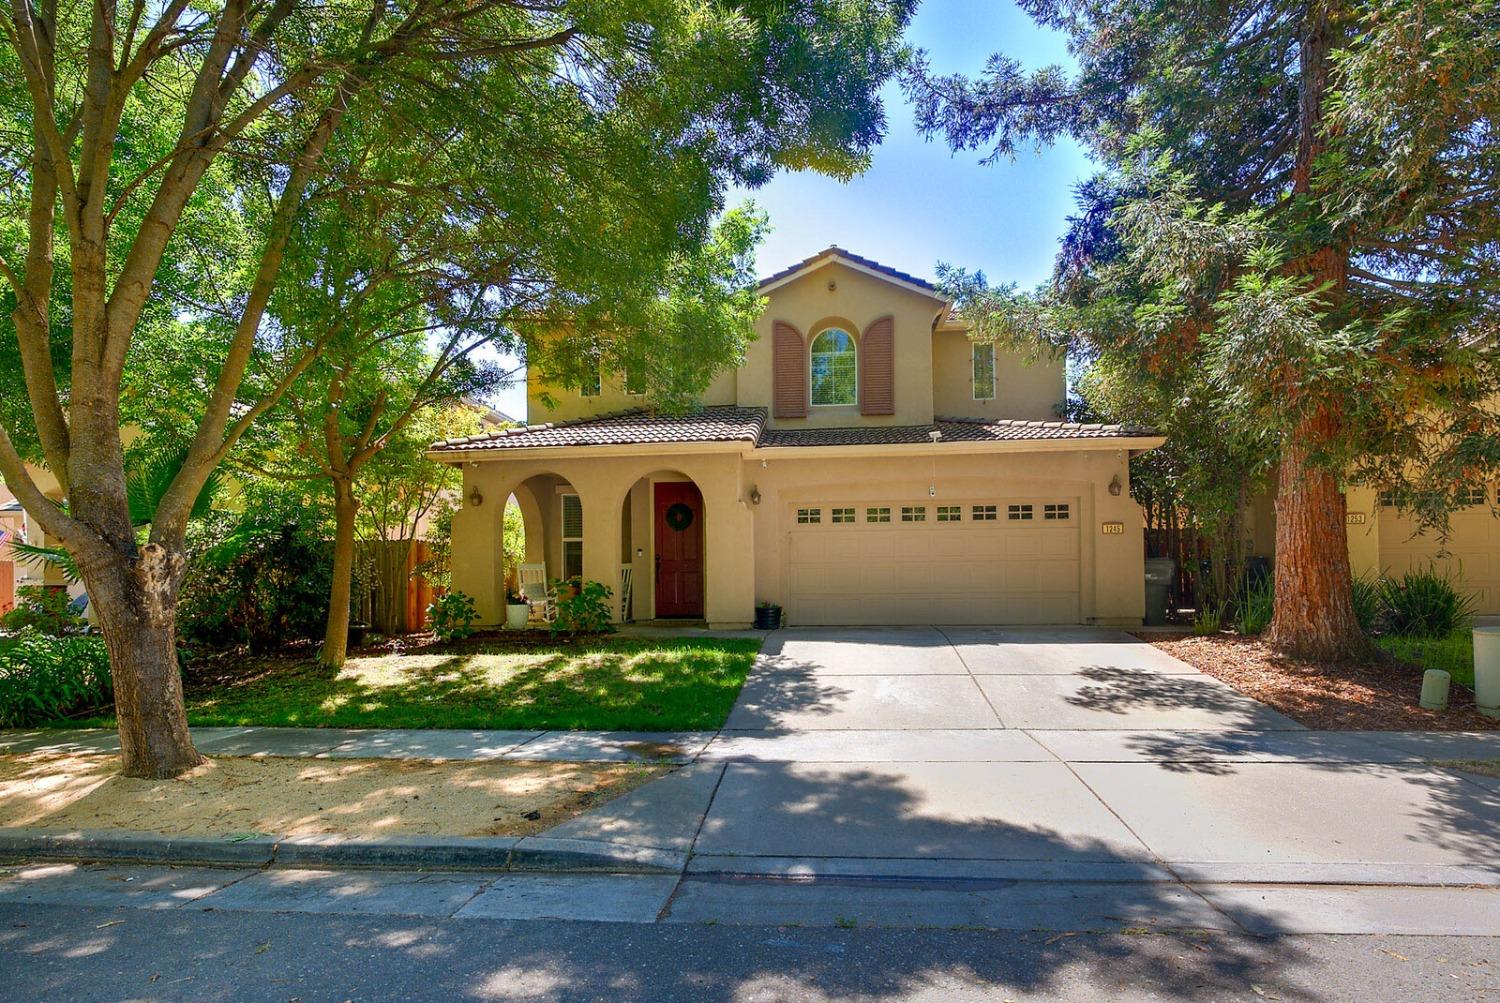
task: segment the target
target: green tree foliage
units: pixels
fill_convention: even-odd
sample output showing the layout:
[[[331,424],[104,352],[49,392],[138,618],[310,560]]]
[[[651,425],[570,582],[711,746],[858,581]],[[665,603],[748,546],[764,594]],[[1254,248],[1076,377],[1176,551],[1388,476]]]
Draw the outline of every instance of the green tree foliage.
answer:
[[[1336,658],[1367,650],[1351,604],[1341,479],[1396,485],[1420,517],[1440,526],[1461,487],[1500,468],[1496,349],[1500,304],[1500,215],[1497,210],[1500,19],[1488,0],[1364,0],[1152,0],[1123,6],[1103,0],[1031,0],[1023,5],[1040,24],[1066,32],[1079,64],[1074,74],[1055,67],[1026,74],[1015,60],[997,55],[978,79],[938,76],[920,59],[908,80],[921,127],[961,149],[990,147],[992,156],[1010,155],[1023,143],[1081,139],[1105,170],[1080,190],[1084,206],[1063,242],[1054,283],[1039,296],[979,295],[967,307],[983,326],[1004,335],[1041,333],[1087,355],[1110,355],[1165,388],[1202,384],[1221,405],[1201,412],[1224,427],[1225,442],[1266,435],[1279,455],[1276,615],[1268,638],[1287,651]]]
[[[168,777],[198,763],[183,713],[174,634],[189,512],[210,474],[323,353],[324,339],[282,322],[287,275],[321,276],[343,247],[364,263],[365,240],[389,242],[369,221],[385,213],[415,228],[398,288],[419,287],[439,323],[477,305],[499,311],[493,338],[515,337],[512,307],[581,316],[579,331],[639,319],[668,294],[662,279],[706,244],[729,185],[759,185],[780,167],[848,175],[862,168],[884,128],[878,91],[902,60],[899,38],[915,0],[697,2],[471,3],[454,0],[324,4],[308,0],[65,4],[16,0],[0,18],[0,269],[28,408],[14,405],[15,364],[0,409],[0,473],[34,519],[73,553],[109,640],[125,773]],[[139,542],[127,508],[120,424],[135,419],[180,435],[187,453]],[[68,504],[46,497],[26,470],[25,458],[44,458]],[[334,205],[365,225],[330,233]],[[457,268],[442,245],[452,235],[470,241]]]

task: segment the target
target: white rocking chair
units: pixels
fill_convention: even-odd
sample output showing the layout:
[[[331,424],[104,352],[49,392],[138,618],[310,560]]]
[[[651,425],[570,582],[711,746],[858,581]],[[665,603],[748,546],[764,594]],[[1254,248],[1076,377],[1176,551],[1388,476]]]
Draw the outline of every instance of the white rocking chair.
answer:
[[[630,622],[632,618],[632,587],[633,565],[628,563],[621,566],[619,595],[620,599],[620,621],[625,622]]]
[[[545,563],[528,564],[524,563],[518,567],[518,587],[530,607],[533,614],[540,615],[544,621],[551,622],[556,616],[555,594],[548,583]]]

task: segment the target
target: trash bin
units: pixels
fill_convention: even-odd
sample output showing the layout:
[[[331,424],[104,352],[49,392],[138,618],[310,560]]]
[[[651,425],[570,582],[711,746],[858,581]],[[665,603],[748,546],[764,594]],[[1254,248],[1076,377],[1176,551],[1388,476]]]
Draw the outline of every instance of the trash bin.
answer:
[[[1146,601],[1145,624],[1149,626],[1157,626],[1166,624],[1171,591],[1174,583],[1176,567],[1175,562],[1170,558],[1150,558],[1145,561],[1145,597]]]

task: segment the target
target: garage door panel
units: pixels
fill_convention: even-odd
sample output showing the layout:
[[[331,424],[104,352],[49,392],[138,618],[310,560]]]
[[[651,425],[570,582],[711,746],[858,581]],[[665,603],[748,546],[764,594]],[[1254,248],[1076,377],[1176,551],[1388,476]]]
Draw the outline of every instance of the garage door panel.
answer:
[[[1447,554],[1438,556],[1444,545],[1433,532],[1413,535],[1414,523],[1398,515],[1394,509],[1382,509],[1380,517],[1380,561],[1383,572],[1395,575],[1431,567],[1457,578],[1474,599],[1476,612],[1482,615],[1500,615],[1500,522],[1486,505],[1457,512],[1450,519],[1450,534],[1446,544]]]
[[[790,524],[788,619],[795,624],[1078,623],[1081,617],[1078,525],[1073,520],[1042,520],[1043,500],[979,500],[962,504],[962,521],[937,523],[935,507],[926,505],[928,522],[900,522],[901,505],[892,505],[893,522],[866,522],[866,504],[857,504],[858,523]],[[1009,504],[1031,504],[1038,517],[1030,520],[1006,519]],[[973,521],[973,504],[998,505],[999,520]]]

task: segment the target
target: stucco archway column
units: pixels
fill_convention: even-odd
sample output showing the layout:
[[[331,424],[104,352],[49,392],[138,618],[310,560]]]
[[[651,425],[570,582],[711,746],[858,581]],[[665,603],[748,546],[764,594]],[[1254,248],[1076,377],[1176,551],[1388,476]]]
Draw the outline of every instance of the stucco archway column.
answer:
[[[612,619],[618,623],[620,616],[619,596],[621,567],[622,503],[632,479],[605,471],[582,471],[569,479],[580,500],[583,520],[583,576],[585,580],[601,582],[611,590]]]
[[[754,515],[743,497],[737,457],[720,464],[724,469],[697,481],[704,498],[705,517],[705,618],[710,626],[728,628],[748,626],[754,618],[755,583]]]
[[[463,467],[463,495],[460,508],[454,513],[451,539],[460,544],[453,548],[450,560],[452,589],[465,593],[474,599],[480,625],[495,626],[504,622],[503,514],[507,499],[519,484],[519,480],[507,471],[504,463],[483,462]],[[476,487],[483,501],[477,506],[471,503],[471,494]]]

